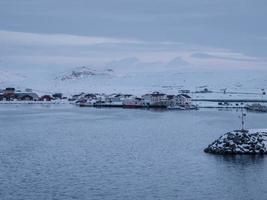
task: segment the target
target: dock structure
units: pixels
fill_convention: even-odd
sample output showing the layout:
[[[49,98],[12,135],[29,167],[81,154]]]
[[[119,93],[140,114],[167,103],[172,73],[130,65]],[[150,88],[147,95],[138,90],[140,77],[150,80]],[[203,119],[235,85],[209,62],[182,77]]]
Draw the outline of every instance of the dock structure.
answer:
[[[267,102],[267,100],[261,99],[210,99],[205,98],[201,99],[193,99],[191,100],[197,104],[199,108],[228,108],[226,109],[233,108],[242,108],[240,109],[246,108],[247,110],[247,106],[250,104],[261,104],[259,103],[266,104]]]
[[[203,102],[216,102],[221,103],[225,102],[230,103],[267,103],[267,100],[261,99],[192,99],[192,101],[198,102],[202,101]]]

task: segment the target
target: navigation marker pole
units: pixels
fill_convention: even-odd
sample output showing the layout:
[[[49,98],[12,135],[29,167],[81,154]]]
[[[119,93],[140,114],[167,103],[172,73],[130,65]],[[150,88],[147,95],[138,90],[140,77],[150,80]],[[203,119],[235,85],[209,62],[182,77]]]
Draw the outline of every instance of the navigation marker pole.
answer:
[[[245,122],[244,119],[246,116],[247,115],[243,112],[243,108],[241,108],[241,116],[239,116],[241,119],[241,124],[242,128],[241,131],[244,131],[245,130],[244,127]]]

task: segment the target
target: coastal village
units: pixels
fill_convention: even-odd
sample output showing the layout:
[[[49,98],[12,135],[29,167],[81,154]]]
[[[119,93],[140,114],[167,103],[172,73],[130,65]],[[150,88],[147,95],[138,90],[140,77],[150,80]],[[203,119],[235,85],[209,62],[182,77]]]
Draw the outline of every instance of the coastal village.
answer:
[[[64,97],[62,93],[56,93],[51,95],[47,94],[40,96],[29,88],[24,91],[17,90],[14,88],[7,88],[0,91],[0,101],[7,103],[20,103],[18,102],[38,103],[47,102],[45,103],[53,102],[66,101],[70,103],[75,104],[82,107],[112,107],[135,108],[152,108],[179,109],[183,110],[190,109],[197,109],[197,106],[192,103],[192,98],[187,94],[168,95],[163,93],[158,92],[154,92],[150,94],[145,94],[139,97],[134,95],[128,94],[114,94],[106,95],[108,94],[90,93],[82,93],[70,96],[70,98]]]
[[[267,112],[266,100],[257,98],[255,99],[242,99],[204,98],[192,98],[192,95],[200,95],[198,94],[208,95],[214,92],[206,88],[200,91],[192,92],[189,90],[180,90],[175,94],[165,94],[165,93],[156,91],[138,96],[131,94],[114,93],[110,94],[100,93],[81,93],[72,95],[68,97],[63,95],[62,93],[50,93],[39,95],[31,89],[20,90],[12,87],[9,87],[4,89],[0,89],[0,104],[21,104],[25,103],[32,104],[51,104],[68,103],[83,107],[103,107],[138,108],[154,108],[174,110],[196,110],[200,108],[244,108],[251,111],[263,112]],[[263,91],[261,96],[265,95],[265,91]],[[222,94],[226,94],[225,90]]]

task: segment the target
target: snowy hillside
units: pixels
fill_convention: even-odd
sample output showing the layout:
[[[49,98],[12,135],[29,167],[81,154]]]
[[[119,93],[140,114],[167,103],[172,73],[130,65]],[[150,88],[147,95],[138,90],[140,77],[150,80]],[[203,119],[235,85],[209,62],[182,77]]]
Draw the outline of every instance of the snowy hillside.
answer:
[[[227,92],[237,92],[260,93],[262,88],[263,89],[267,87],[267,78],[266,74],[258,73],[257,72],[251,73],[248,77],[248,72],[210,71],[182,72],[179,70],[165,70],[150,72],[147,70],[142,70],[133,72],[123,73],[120,71],[113,70],[113,72],[107,76],[97,75],[89,75],[68,79],[60,80],[56,79],[54,83],[55,89],[62,91],[71,93],[79,91],[98,92],[102,92],[109,93],[118,92],[140,94],[157,90],[159,91],[171,93],[176,93],[181,89],[188,89],[192,91],[197,91],[206,88],[216,92],[220,92],[227,88]],[[205,94],[210,96],[212,99],[214,93],[210,94]],[[200,98],[203,94],[197,94]],[[215,94],[216,97],[219,94]]]
[[[80,92],[97,92],[112,93],[117,92],[137,94],[137,95],[155,91],[159,91],[172,94],[176,94],[180,89],[188,89],[192,91],[198,91],[207,88],[212,91],[221,93],[225,88],[228,92],[261,93],[262,89],[267,90],[267,71],[231,70],[226,70],[208,69],[196,67],[178,57],[165,63],[157,62],[143,62],[136,58],[128,58],[111,62],[102,66],[78,67],[72,67],[60,68],[63,70],[56,70],[59,68],[43,68],[42,71],[25,71],[23,75],[6,71],[0,71],[0,88],[11,86],[13,87],[32,88],[42,92],[62,92],[68,95]],[[214,98],[221,95],[223,99],[227,97],[218,93],[202,94],[195,94],[194,97],[203,98],[205,97]],[[237,97],[244,98],[244,95],[235,95],[229,94],[227,98]]]
[[[16,86],[18,84],[26,80],[27,76],[25,75],[23,75],[19,73],[15,73],[13,72],[0,70],[0,87]]]

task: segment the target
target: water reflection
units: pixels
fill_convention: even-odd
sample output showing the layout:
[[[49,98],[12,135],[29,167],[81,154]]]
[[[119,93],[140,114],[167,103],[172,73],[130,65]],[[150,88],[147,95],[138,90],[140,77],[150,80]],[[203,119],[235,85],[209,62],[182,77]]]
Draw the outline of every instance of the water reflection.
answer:
[[[265,156],[263,155],[210,155],[208,156],[212,157],[215,162],[228,164],[229,165],[239,166],[244,166],[258,165],[256,166],[264,165],[265,160]]]

